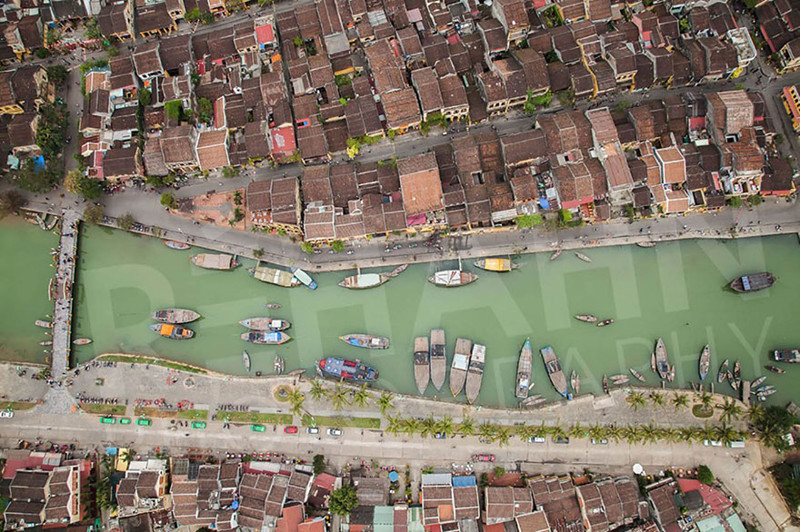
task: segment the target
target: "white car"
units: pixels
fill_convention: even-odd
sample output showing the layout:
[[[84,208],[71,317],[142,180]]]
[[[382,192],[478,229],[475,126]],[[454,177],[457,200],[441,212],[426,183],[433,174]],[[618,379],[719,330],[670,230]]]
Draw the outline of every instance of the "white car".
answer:
[[[7,411],[0,411],[0,418],[13,418],[14,414],[14,412],[10,410],[5,410]]]
[[[529,443],[545,443],[546,441],[546,439],[542,437],[538,437],[534,436],[536,437],[530,437],[528,440]]]
[[[318,427],[308,427],[307,430],[307,434],[319,434],[320,430]]]
[[[336,428],[329,428],[326,433],[330,436],[341,436],[344,432],[340,429]]]

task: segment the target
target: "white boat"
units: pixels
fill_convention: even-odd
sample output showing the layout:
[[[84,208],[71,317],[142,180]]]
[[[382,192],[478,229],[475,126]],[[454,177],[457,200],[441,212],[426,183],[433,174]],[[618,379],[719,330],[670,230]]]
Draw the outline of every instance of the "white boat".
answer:
[[[290,268],[294,275],[301,283],[305,285],[312,290],[316,290],[317,286],[316,282],[303,270],[295,266]]]

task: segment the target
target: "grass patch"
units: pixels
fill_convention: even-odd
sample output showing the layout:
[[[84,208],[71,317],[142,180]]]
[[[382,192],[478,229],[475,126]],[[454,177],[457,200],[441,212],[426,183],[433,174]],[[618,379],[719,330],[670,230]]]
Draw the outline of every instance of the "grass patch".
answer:
[[[713,408],[704,408],[702,404],[697,404],[692,407],[692,413],[695,417],[703,419],[712,417],[714,412]]]
[[[134,409],[134,415],[138,417],[143,416],[153,418],[171,418],[193,420],[208,420],[208,410],[190,409],[178,411],[162,410],[151,407],[138,407]]]
[[[38,404],[34,402],[5,401],[0,401],[0,410],[6,410],[19,411],[30,410]]]
[[[102,361],[127,363],[146,364],[159,366],[195,374],[208,374],[208,371],[202,368],[158,358],[138,355],[102,355],[96,359]]]
[[[291,425],[294,417],[290,414],[265,413],[253,412],[242,412],[236,411],[232,412],[226,411],[217,411],[217,419],[224,420],[231,422],[247,423],[273,424],[278,425]]]
[[[348,417],[340,416],[307,416],[303,416],[302,423],[305,426],[310,426],[315,424],[319,426],[338,427],[347,427],[371,429],[380,429],[381,425],[381,418],[375,418]]]
[[[79,406],[81,410],[90,414],[105,415],[124,415],[126,411],[126,406],[124,405],[91,404],[80,404]]]

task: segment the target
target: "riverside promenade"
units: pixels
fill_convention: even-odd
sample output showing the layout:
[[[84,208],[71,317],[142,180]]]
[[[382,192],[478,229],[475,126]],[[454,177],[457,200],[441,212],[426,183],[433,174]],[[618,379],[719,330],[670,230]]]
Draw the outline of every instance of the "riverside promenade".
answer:
[[[73,286],[75,275],[78,235],[77,231],[80,217],[77,212],[70,210],[64,210],[62,217],[60,243],[57,258],[57,270],[54,288],[54,311],[52,325],[52,333],[53,341],[51,357],[51,374],[54,379],[60,379],[66,376],[69,365],[71,338],[72,318]]]

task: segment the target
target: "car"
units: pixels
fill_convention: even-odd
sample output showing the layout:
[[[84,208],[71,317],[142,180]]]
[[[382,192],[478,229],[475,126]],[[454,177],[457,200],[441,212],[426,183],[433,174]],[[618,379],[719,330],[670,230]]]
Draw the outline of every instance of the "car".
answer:
[[[284,429],[284,433],[289,434],[297,434],[298,432],[298,427],[296,426],[286,426]]]
[[[136,420],[136,424],[140,426],[146,426],[148,427],[152,425],[152,421],[150,419],[146,418],[140,418]]]
[[[528,442],[531,443],[546,443],[546,439],[542,437],[535,436],[528,439]]]
[[[306,431],[308,435],[309,434],[319,434],[320,430],[318,427],[307,427]]]
[[[608,444],[608,440],[604,438],[598,439],[593,438],[592,437],[591,442],[593,445],[606,445]]]
[[[721,447],[724,445],[721,441],[713,440],[704,440],[703,443],[704,446]]]
[[[327,429],[327,434],[330,436],[340,436],[344,433],[341,429],[337,428],[331,428]]]
[[[131,423],[131,419],[126,417],[123,417],[119,419],[119,423],[122,425],[130,425]]]
[[[564,437],[558,436],[560,437],[556,437],[553,439],[554,443],[559,444],[567,444],[571,443],[569,437]]]
[[[107,416],[105,416],[100,418],[100,422],[103,424],[115,424],[117,420],[113,417]]]
[[[434,434],[434,438],[437,439],[445,439],[447,438],[447,434],[443,432],[437,432]]]
[[[496,458],[494,454],[483,453],[481,454],[477,454],[473,456],[473,461],[476,462],[494,462]]]
[[[252,425],[251,426],[251,431],[258,432],[265,432],[267,428],[263,425],[258,424],[254,424]]]
[[[205,429],[207,425],[206,422],[198,421],[194,421],[191,423],[191,427],[195,429]]]
[[[10,410],[6,410],[4,411],[0,411],[0,418],[13,418],[14,414],[14,412]]]

